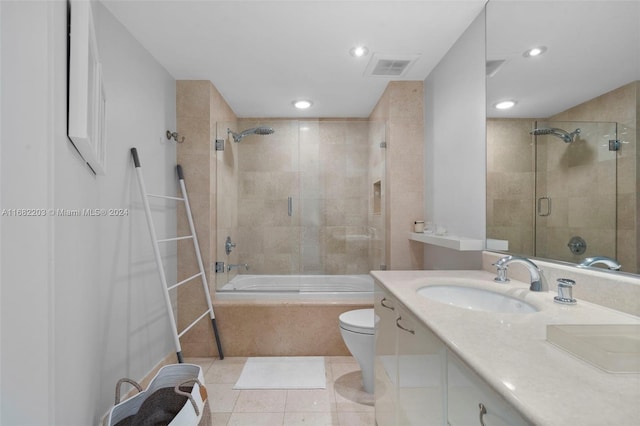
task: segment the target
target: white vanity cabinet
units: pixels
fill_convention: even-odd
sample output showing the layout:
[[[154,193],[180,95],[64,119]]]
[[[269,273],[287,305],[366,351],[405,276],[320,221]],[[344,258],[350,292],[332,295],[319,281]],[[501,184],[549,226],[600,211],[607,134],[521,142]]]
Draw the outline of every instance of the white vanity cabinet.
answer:
[[[429,330],[400,304],[398,305],[396,323],[398,338],[397,358],[398,362],[398,408],[397,425],[440,425],[445,424],[445,406],[444,402],[446,369],[446,350],[444,344]]]
[[[405,307],[376,282],[374,306],[377,317],[375,336],[375,414],[377,426],[408,426],[412,425],[429,426],[470,426],[474,425],[499,426],[528,425],[514,409],[461,361],[457,356],[447,349],[443,342]],[[487,412],[480,416],[480,403]]]
[[[397,381],[397,359],[396,355],[397,345],[397,336],[395,322],[396,315],[395,311],[397,303],[387,295],[376,281],[374,296],[374,308],[376,316],[375,341],[375,357],[374,361],[375,377],[374,393],[375,399],[375,414],[377,426],[391,426],[396,425]]]
[[[376,349],[375,366],[376,370],[375,397],[376,421],[378,426],[399,425],[443,425],[445,416],[444,398],[445,394],[446,351],[442,342],[421,323],[403,306],[383,291],[376,291],[375,310],[379,318],[376,328]]]
[[[516,426],[529,424],[501,397],[494,391],[455,355],[448,350],[447,357],[447,409],[448,425],[453,426],[484,425],[489,426]]]

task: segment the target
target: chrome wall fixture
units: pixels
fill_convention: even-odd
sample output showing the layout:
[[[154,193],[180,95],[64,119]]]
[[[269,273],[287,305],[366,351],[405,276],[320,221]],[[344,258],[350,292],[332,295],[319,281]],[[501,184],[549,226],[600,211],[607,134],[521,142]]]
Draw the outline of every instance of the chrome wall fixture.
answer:
[[[541,135],[552,135],[560,138],[566,143],[572,143],[578,137],[581,132],[581,128],[577,128],[572,132],[568,132],[562,129],[556,128],[537,128],[529,133],[536,136]]]
[[[236,245],[236,244],[232,242],[231,238],[232,237],[228,236],[225,241],[225,253],[228,255],[230,255],[234,247],[235,249]]]
[[[585,252],[587,248],[587,244],[585,240],[581,237],[579,236],[575,236],[570,239],[570,240],[567,245],[568,246],[570,251],[575,255],[579,255],[585,253]]]
[[[179,143],[183,143],[185,139],[185,137],[178,134],[178,132],[172,132],[169,130],[167,130],[166,133],[166,138],[169,140],[173,139],[175,142]]]

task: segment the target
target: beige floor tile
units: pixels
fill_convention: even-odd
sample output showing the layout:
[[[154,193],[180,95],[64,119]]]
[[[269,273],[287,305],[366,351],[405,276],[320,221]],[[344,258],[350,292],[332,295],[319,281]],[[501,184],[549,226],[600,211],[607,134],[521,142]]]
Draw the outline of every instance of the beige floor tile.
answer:
[[[212,413],[212,426],[227,426],[229,420],[231,416],[231,413]]]
[[[332,356],[330,357],[326,357],[329,363],[333,364],[336,363],[357,363],[357,362],[354,357],[350,356]]]
[[[338,414],[334,412],[333,413],[323,412],[286,412],[284,415],[284,426],[339,426]]]
[[[285,412],[330,412],[336,410],[335,403],[335,398],[333,390],[320,389],[316,390],[287,390]]]
[[[372,412],[374,409],[374,396],[364,391],[362,384],[362,378],[360,370],[356,370],[338,376],[333,384],[336,400],[336,409],[340,412]]]
[[[283,425],[284,413],[243,413],[233,412],[226,426],[279,426]]]
[[[356,371],[360,372],[360,368],[357,363],[341,362],[339,363],[331,363],[331,368],[333,375],[334,381],[339,379],[340,376]]]
[[[184,359],[185,364],[186,363],[198,365],[202,368],[203,374],[207,374],[206,373],[213,363],[214,359],[210,357],[189,357]]]
[[[232,389],[234,384],[224,383],[222,384],[207,384],[208,399],[211,412],[216,413],[223,413],[227,412],[229,413],[233,411],[237,400],[241,391]]]
[[[338,413],[339,425],[342,426],[375,426],[375,414],[372,412],[342,412]]]
[[[361,426],[374,425],[373,396],[362,390],[360,367],[352,356],[345,357],[325,357],[325,365],[327,380],[327,389],[273,390],[234,390],[233,386],[239,377],[247,358],[226,358],[221,361],[214,358],[190,358],[189,362],[196,363],[206,369],[205,376],[214,426],[237,426],[241,425],[260,426],[313,426],[320,425]]]
[[[259,412],[266,413],[285,412],[286,390],[242,390],[236,402],[234,413],[246,412],[261,413]]]
[[[208,384],[213,384],[230,383],[235,384],[239,377],[243,369],[246,358],[226,358],[222,361],[218,360],[214,361],[205,374],[205,382]]]

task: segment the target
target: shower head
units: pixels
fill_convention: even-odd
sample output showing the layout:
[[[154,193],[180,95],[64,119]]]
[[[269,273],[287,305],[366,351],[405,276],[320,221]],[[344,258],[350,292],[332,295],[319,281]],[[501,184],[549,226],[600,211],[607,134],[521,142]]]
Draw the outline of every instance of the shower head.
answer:
[[[570,133],[562,129],[556,128],[537,128],[529,133],[536,136],[539,135],[553,135],[562,139],[566,143],[570,143],[574,141],[576,136],[580,134],[581,130],[578,128]]]
[[[257,127],[245,130],[239,133],[236,133],[228,129],[228,134],[232,134],[234,142],[238,143],[245,137],[252,134],[263,135],[267,135],[272,134],[276,131],[270,127]]]

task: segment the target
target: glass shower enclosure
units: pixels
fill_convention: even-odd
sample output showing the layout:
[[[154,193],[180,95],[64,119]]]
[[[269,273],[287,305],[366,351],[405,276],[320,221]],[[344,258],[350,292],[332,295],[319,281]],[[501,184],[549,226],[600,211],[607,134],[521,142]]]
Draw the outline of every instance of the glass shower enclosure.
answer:
[[[346,276],[361,277],[384,264],[385,252],[385,233],[384,182],[385,176],[384,123],[358,120],[239,119],[233,122],[218,122],[216,134],[216,236],[217,260],[216,287],[218,291],[239,290],[238,283],[243,276],[254,276],[253,282],[270,281],[272,291],[298,291],[300,281],[309,282],[308,277]],[[258,131],[244,136],[240,142],[234,142],[233,134],[261,127],[273,128],[274,132]],[[338,284],[337,290],[349,291],[350,285]],[[254,291],[265,290],[251,285],[243,287]]]
[[[535,125],[536,133],[548,133],[535,135],[536,162],[535,256],[577,263],[586,257],[601,256],[616,258],[616,160],[618,147],[617,124],[608,122],[552,122],[538,121]]]

